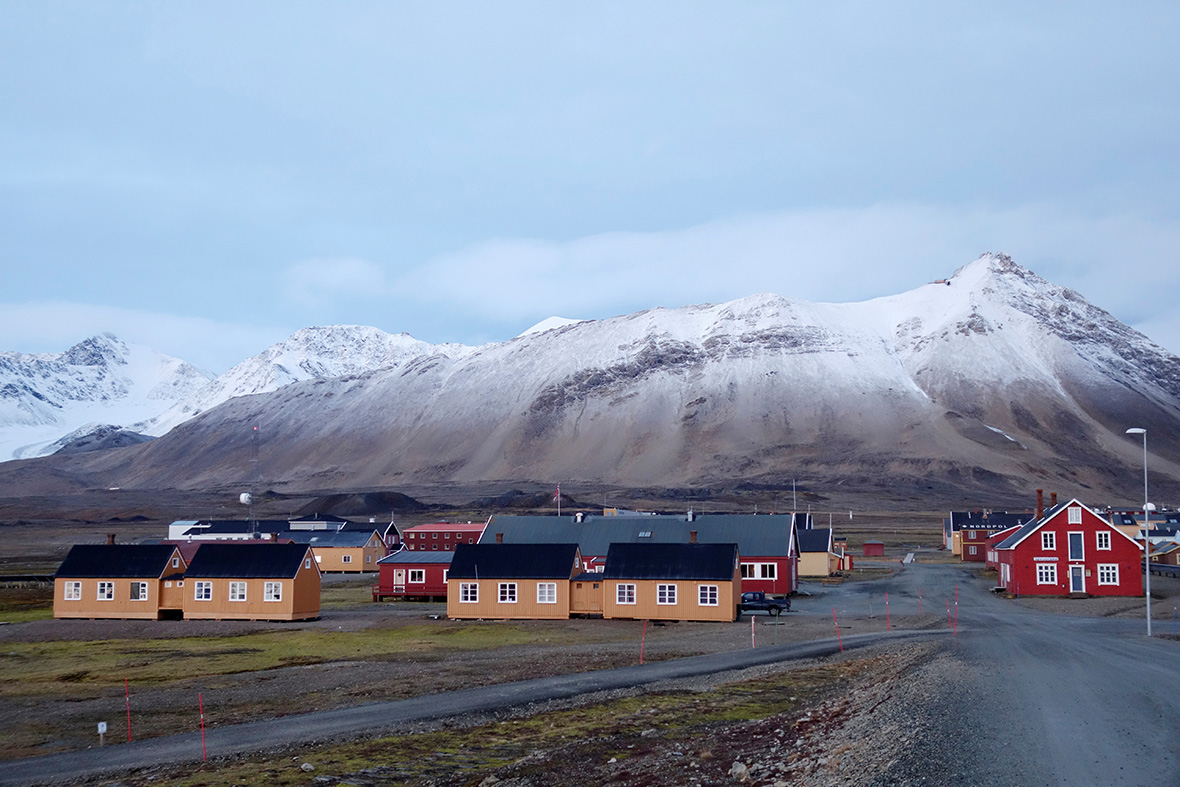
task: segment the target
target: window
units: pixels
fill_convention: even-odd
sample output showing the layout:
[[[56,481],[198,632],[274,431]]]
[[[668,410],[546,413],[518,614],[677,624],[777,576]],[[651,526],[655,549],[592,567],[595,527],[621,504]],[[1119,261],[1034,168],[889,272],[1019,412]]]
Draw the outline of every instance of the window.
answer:
[[[102,601],[108,601],[113,600],[114,594],[114,583],[109,581],[101,581],[97,583],[97,600]]]
[[[147,582],[135,581],[130,582],[130,599],[134,601],[136,600],[145,601],[148,599],[148,586]]]
[[[315,562],[318,564],[322,562],[322,556],[320,555],[315,555]]]
[[[366,563],[369,564],[372,562],[372,555],[366,555]]]
[[[410,569],[408,573],[408,579],[409,583],[425,583],[425,569]]]
[[[438,533],[436,532],[432,534],[433,539],[437,539],[438,537]]]
[[[1069,559],[1079,561],[1084,559],[1083,538],[1084,533],[1078,532],[1071,532],[1067,534],[1068,544]]]
[[[1037,585],[1050,584],[1057,584],[1057,568],[1056,564],[1050,563],[1041,563],[1037,565]]]
[[[415,539],[416,535],[415,533],[411,532],[412,533],[408,533],[408,539],[412,540]]]
[[[280,602],[282,599],[282,582],[277,582],[269,581],[264,583],[264,602]]]
[[[968,537],[971,541],[972,540],[976,539],[976,531],[972,530],[971,530],[969,531],[968,532]]]
[[[1075,506],[1068,509],[1068,524],[1082,524],[1082,511],[1080,507]]]
[[[1096,545],[1098,550],[1111,550],[1111,535],[1109,531],[1100,531],[1096,533]]]
[[[204,600],[205,601],[211,600],[212,583],[208,581],[196,581],[194,585],[194,600],[200,601]]]
[[[623,605],[632,605],[636,604],[636,585],[631,583],[621,583],[617,586],[616,599],[616,603]]]
[[[1119,585],[1119,568],[1118,564],[1097,564],[1098,585]]]
[[[311,569],[311,559],[307,558],[304,563],[304,567],[307,569]],[[317,560],[318,562],[318,557]]]
[[[556,604],[557,600],[556,583],[545,582],[537,584],[537,604]]]
[[[773,580],[777,578],[777,565],[773,563],[764,563],[760,565],[760,578]]]
[[[81,600],[82,588],[82,583],[78,581],[65,582],[64,591],[64,599],[68,601],[77,600]]]
[[[180,563],[179,557],[174,556],[171,561],[171,565],[174,569],[179,567],[179,561]]]
[[[741,577],[744,579],[754,578],[755,574],[755,564],[747,563],[742,563],[740,567],[741,573]]]
[[[700,585],[698,588],[698,606],[719,606],[718,585]]]
[[[517,603],[517,583],[498,583],[498,598],[500,603]]]
[[[1043,551],[1053,551],[1056,549],[1055,540],[1055,532],[1041,532],[1042,548]]]
[[[449,569],[444,569],[443,574],[442,580],[444,584],[447,582],[449,571]]]
[[[342,563],[348,564],[352,562],[352,556],[348,554],[344,554],[346,555],[342,555]]]
[[[438,550],[438,545],[437,543],[432,545],[432,549],[434,550]]]
[[[247,583],[243,581],[231,581],[229,584],[229,600],[232,602],[245,602],[247,599]]]
[[[657,605],[675,605],[677,602],[677,586],[674,584],[657,584]]]
[[[741,575],[743,579],[764,579],[775,580],[777,577],[777,564],[773,563],[742,563],[740,566]]]
[[[460,583],[460,603],[478,603],[479,597],[479,589],[477,583]]]
[[[970,545],[968,548],[968,554],[972,555],[976,555],[977,553],[977,546],[975,545]]]

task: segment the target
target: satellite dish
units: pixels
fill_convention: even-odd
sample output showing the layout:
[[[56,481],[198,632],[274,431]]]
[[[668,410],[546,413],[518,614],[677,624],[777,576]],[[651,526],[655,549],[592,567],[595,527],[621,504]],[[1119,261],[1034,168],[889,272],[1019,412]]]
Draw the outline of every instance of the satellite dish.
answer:
[[[239,497],[239,502],[244,505],[249,505],[253,502],[252,495],[248,493],[242,493]]]

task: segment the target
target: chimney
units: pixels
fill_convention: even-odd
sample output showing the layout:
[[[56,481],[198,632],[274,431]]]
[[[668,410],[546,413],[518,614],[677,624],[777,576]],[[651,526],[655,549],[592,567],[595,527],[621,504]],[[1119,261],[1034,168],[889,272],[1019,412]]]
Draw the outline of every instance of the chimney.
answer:
[[[584,516],[583,512],[577,512],[575,515],[575,523],[582,523]]]
[[[1035,520],[1038,521],[1043,517],[1044,509],[1044,493],[1043,489],[1039,488],[1036,491],[1036,501]]]
[[[504,543],[503,542],[503,533],[496,533],[495,538],[495,543],[500,544]]]
[[[116,535],[118,534],[112,533],[108,533],[107,536],[107,545],[114,545],[116,542]]]
[[[1050,507],[1055,508],[1058,504],[1058,497],[1057,492],[1052,492],[1050,498]]]
[[[694,530],[689,530],[689,544],[696,544],[697,542],[698,531]]]

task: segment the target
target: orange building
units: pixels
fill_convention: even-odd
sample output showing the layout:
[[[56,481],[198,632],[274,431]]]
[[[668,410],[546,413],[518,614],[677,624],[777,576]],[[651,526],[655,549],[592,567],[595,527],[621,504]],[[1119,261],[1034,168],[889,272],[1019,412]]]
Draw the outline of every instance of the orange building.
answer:
[[[732,621],[737,619],[742,583],[739,552],[736,544],[618,543],[610,545],[603,576],[603,617],[651,620],[707,621]]]
[[[158,619],[166,610],[179,611],[182,603],[183,579],[186,566],[179,550],[174,545],[106,544],[104,545],[74,545],[56,573],[54,583],[54,618],[79,618]]]
[[[570,615],[570,579],[581,572],[581,557],[577,544],[460,544],[455,548],[447,578],[447,615],[453,619],[568,619]]]
[[[202,545],[185,574],[183,613],[186,619],[303,620],[319,618],[321,575],[310,547],[304,544],[286,543],[256,543],[242,544],[210,542]]]

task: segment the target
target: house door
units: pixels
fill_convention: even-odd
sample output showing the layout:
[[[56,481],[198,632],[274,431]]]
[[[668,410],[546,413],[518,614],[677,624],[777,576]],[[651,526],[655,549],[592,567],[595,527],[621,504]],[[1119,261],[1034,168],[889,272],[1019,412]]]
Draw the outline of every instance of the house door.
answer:
[[[1070,593],[1085,593],[1084,570],[1084,566],[1076,565],[1070,567]]]
[[[406,570],[400,568],[394,570],[394,592],[405,593],[406,575]]]

